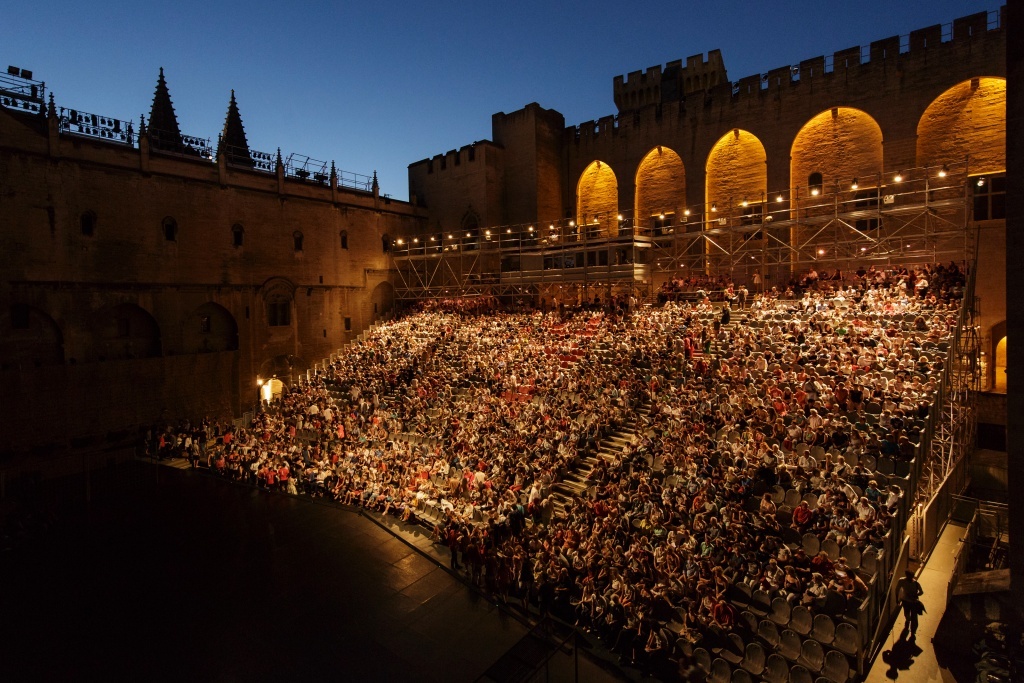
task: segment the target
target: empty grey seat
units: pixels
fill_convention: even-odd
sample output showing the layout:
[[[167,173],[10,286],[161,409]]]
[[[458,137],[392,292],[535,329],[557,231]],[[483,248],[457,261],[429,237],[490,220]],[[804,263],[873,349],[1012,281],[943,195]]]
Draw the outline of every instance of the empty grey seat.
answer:
[[[839,650],[850,655],[856,655],[860,648],[860,639],[859,634],[855,626],[846,622],[842,622],[835,628],[835,636],[832,645]]]
[[[771,599],[768,593],[764,590],[758,589],[753,592],[751,601],[749,607],[750,611],[762,617],[767,615],[771,610]]]
[[[740,623],[752,634],[756,634],[758,629],[758,617],[751,612],[744,610],[740,616]]]
[[[801,640],[798,634],[790,629],[787,629],[781,633],[779,644],[777,649],[780,654],[790,661],[795,662],[800,658],[801,650]]]
[[[780,626],[784,627],[789,624],[791,616],[791,606],[784,598],[778,597],[773,600],[771,606],[771,611],[768,617],[770,620]]]
[[[777,505],[781,504],[784,502],[786,495],[786,491],[780,485],[774,485],[771,490],[771,498],[773,502]]]
[[[765,668],[766,664],[766,654],[760,643],[752,642],[747,644],[743,661],[741,663],[742,668],[754,675],[760,675]]]
[[[840,549],[836,541],[830,539],[826,539],[820,543],[820,550],[825,551],[830,559],[834,561],[840,558]]]
[[[821,644],[816,640],[812,639],[808,639],[803,641],[801,648],[801,655],[798,661],[799,664],[805,667],[810,671],[815,673],[820,672],[824,663],[824,651]]]
[[[743,660],[745,653],[745,644],[741,636],[736,633],[730,633],[718,655],[733,665],[738,665]]]
[[[862,553],[860,568],[869,576],[874,576],[877,570],[877,549],[873,547],[870,547]]]
[[[779,654],[773,653],[767,658],[765,670],[762,675],[762,679],[767,683],[787,683],[789,676],[789,666],[785,659]]]
[[[823,644],[827,645],[832,643],[835,637],[835,625],[831,618],[826,614],[819,614],[814,617],[813,624],[813,628],[810,637]]]
[[[710,653],[706,649],[699,647],[694,649],[693,656],[698,666],[710,675],[712,664]]]
[[[805,533],[802,538],[802,542],[804,550],[807,556],[811,558],[817,555],[820,549],[820,541],[817,536],[812,533]]]
[[[731,683],[753,683],[753,679],[747,671],[741,668],[739,668],[732,671]]]
[[[794,664],[790,670],[789,677],[789,683],[814,683],[813,678],[809,670],[805,667],[799,664]]]
[[[802,605],[798,605],[792,608],[789,628],[793,630],[802,636],[807,636],[813,628],[813,618],[808,608]]]
[[[826,679],[835,683],[847,683],[850,673],[850,666],[847,657],[841,652],[837,650],[831,650],[825,655],[822,673]]]
[[[732,669],[726,660],[717,657],[711,664],[711,672],[706,680],[710,683],[729,683],[731,678]]]
[[[801,500],[801,496],[800,492],[796,489],[790,489],[786,491],[785,500],[785,504],[792,508],[798,506]]]
[[[765,619],[760,622],[757,633],[760,638],[773,649],[777,648],[780,642],[780,635],[776,625],[770,621]]]

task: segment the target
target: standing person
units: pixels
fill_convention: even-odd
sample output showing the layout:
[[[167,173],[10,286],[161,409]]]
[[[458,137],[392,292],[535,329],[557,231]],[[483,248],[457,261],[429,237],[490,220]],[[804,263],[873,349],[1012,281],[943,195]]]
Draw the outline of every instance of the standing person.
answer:
[[[902,605],[906,622],[905,629],[909,628],[911,637],[915,636],[918,625],[918,617],[925,610],[920,598],[923,593],[923,589],[911,570],[907,570],[904,578],[900,580],[897,586],[898,596]]]
[[[754,290],[757,294],[763,291],[762,286],[762,280],[760,272],[757,270],[755,270],[752,276],[752,281]]]

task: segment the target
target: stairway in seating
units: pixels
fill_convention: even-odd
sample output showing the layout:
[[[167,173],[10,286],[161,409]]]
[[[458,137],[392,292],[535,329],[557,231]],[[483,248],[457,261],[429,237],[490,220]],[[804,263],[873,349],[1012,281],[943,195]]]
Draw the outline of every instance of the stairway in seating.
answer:
[[[553,484],[551,488],[551,497],[553,505],[553,518],[564,519],[575,499],[588,496],[588,489],[591,485],[588,481],[594,468],[598,463],[598,458],[611,461],[622,451],[636,432],[638,420],[634,417],[627,420],[621,428],[601,439],[600,445],[596,454],[581,455],[574,468],[567,473],[563,479]],[[648,415],[651,403],[647,402],[635,411],[635,415]]]

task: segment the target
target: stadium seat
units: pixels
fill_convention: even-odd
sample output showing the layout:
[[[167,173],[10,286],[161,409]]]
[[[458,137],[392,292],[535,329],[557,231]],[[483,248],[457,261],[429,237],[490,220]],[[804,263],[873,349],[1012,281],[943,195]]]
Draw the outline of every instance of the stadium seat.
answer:
[[[744,659],[741,663],[742,668],[754,675],[760,675],[765,668],[766,662],[766,654],[763,647],[758,642],[749,642],[746,647]]]
[[[826,552],[829,558],[833,561],[839,560],[840,554],[840,549],[835,540],[830,539],[826,539],[820,543],[820,550]]]
[[[856,546],[846,545],[841,550],[841,556],[846,559],[847,563],[851,568],[856,569],[860,567],[861,563],[861,552]]]
[[[814,683],[812,675],[807,668],[799,664],[796,664],[791,667],[789,675],[789,683]]]
[[[827,679],[833,683],[847,683],[850,676],[850,666],[847,657],[841,652],[837,650],[831,650],[825,655],[822,673]]]
[[[731,683],[753,683],[753,679],[748,671],[741,668],[738,668],[732,671]]]
[[[808,608],[802,605],[798,605],[792,608],[790,623],[788,627],[802,636],[807,636],[813,628],[813,618]]]
[[[812,533],[805,533],[802,538],[802,544],[807,557],[812,558],[817,555],[820,549],[820,541],[816,535]]]
[[[712,664],[710,653],[707,650],[701,647],[696,647],[693,652],[693,656],[698,666],[710,675]]]
[[[764,619],[759,624],[757,634],[765,643],[773,649],[777,648],[780,642],[780,635],[777,626],[771,621]]]
[[[779,644],[777,649],[780,654],[790,661],[795,662],[799,659],[801,651],[801,640],[798,634],[791,630],[787,629],[781,633]]]
[[[727,661],[721,658],[715,658],[711,664],[711,672],[706,680],[710,683],[730,683],[732,671],[732,669]]]
[[[773,653],[768,658],[766,662],[766,667],[762,675],[762,680],[768,683],[786,683],[789,678],[789,665],[781,655]]]
[[[823,644],[828,645],[832,643],[835,637],[835,625],[831,618],[826,614],[819,614],[814,617],[813,621],[814,625],[810,637]]]
[[[771,621],[781,627],[785,627],[789,624],[791,616],[791,606],[784,598],[778,597],[773,600],[771,604],[771,611],[768,617]]]
[[[856,655],[860,648],[860,638],[857,629],[854,625],[845,622],[841,622],[835,629],[835,635],[832,646],[848,655]]]
[[[803,641],[801,648],[801,654],[798,663],[805,667],[810,671],[816,673],[821,671],[824,661],[824,651],[821,644],[816,640],[812,639],[808,639]]]

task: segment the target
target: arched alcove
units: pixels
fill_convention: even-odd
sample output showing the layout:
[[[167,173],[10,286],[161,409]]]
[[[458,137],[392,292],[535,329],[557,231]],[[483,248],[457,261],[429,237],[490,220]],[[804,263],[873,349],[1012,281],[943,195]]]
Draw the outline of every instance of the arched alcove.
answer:
[[[735,129],[721,137],[709,153],[706,165],[706,200],[705,217],[708,222],[714,220],[717,214],[725,215],[731,212],[739,212],[743,201],[753,204],[762,201],[767,182],[766,152],[760,140],[748,131]]]
[[[969,173],[974,174],[1004,172],[1006,165],[1006,79],[991,77],[980,77],[962,82],[945,91],[928,106],[917,125],[917,160],[919,166],[933,166],[945,164],[960,163],[969,157]]]
[[[26,369],[48,365],[64,364],[64,348],[62,331],[55,321],[42,310],[26,304],[14,303],[6,311],[0,311],[0,369]]]
[[[637,169],[635,202],[634,223],[645,228],[673,229],[681,224],[683,213],[686,208],[686,182],[684,165],[678,154],[668,147],[658,146],[650,151],[641,161]]]
[[[598,229],[592,232],[605,237],[612,234],[611,226],[615,225],[617,234],[618,192],[616,175],[608,164],[600,161],[595,161],[588,165],[581,175],[577,185],[577,212],[576,221],[578,225],[597,225]]]
[[[90,360],[115,360],[156,357],[161,355],[161,338],[158,324],[151,314],[137,305],[129,303],[122,303],[99,310],[92,317],[90,328],[91,335]]]
[[[208,302],[196,308],[185,320],[182,336],[183,352],[188,353],[202,353],[238,350],[238,327],[234,317],[228,310],[213,302]]]

